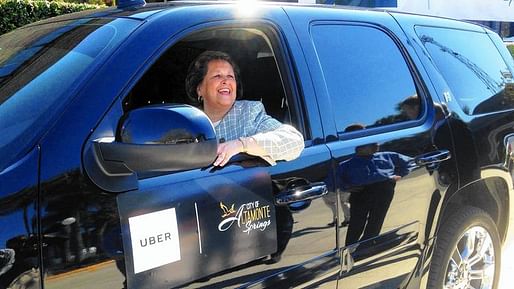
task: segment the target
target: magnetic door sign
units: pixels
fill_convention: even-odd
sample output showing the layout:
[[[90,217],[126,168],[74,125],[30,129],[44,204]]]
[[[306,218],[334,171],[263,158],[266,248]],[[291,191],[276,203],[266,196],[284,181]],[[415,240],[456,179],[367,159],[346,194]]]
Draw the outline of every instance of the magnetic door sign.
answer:
[[[183,181],[176,181],[174,175],[172,181],[164,175],[165,186],[152,179],[141,181],[141,189],[120,194],[117,198],[121,224],[125,262],[127,284],[128,288],[141,288],[168,289],[185,285],[210,275],[225,271],[264,257],[277,251],[277,236],[276,215],[271,180],[266,168],[255,167],[216,175],[209,171],[196,171],[193,178]]]
[[[128,218],[129,224],[134,266],[134,273],[138,273],[181,260],[179,236],[176,213],[175,208],[172,208]]]

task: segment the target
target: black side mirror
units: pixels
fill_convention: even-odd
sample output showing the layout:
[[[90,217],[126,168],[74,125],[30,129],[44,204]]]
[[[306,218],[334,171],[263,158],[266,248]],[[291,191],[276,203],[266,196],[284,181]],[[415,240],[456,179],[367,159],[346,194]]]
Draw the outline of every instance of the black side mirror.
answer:
[[[206,115],[200,110],[188,105],[157,105],[148,106],[133,110],[120,119],[115,137],[93,140],[86,154],[86,170],[96,184],[106,190],[117,192],[137,188],[137,174],[153,172],[169,172],[193,169],[207,166],[213,162],[216,156],[217,146],[217,138],[212,124]]]

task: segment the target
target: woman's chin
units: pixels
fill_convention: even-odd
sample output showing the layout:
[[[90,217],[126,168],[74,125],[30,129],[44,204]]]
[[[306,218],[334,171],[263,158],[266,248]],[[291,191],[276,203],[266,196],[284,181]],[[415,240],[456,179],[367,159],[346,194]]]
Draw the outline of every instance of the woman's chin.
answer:
[[[222,111],[226,112],[231,109],[232,106],[234,102],[227,102],[219,103],[219,102],[214,104],[208,105],[209,104],[204,104],[204,109],[215,111]]]
[[[223,97],[219,97],[217,103],[221,106],[226,107],[230,107],[234,104],[235,100],[235,98],[230,96],[231,97],[227,97],[221,96]]]

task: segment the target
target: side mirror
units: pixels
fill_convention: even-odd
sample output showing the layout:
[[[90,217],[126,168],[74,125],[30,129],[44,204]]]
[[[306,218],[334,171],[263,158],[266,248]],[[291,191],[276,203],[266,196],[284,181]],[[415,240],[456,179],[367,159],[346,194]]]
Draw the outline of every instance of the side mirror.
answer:
[[[212,124],[206,115],[200,110],[188,105],[156,105],[139,108],[129,112],[120,119],[115,137],[98,139],[91,142],[86,154],[85,168],[92,180],[99,186],[106,190],[118,192],[137,188],[137,174],[155,172],[169,172],[193,169],[207,166],[213,162],[216,156],[217,146],[217,138]]]

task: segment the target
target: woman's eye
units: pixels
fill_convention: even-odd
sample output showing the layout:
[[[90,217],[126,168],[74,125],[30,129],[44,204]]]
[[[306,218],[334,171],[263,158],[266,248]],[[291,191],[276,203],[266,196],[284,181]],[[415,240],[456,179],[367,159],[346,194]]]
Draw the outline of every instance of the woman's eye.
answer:
[[[227,78],[229,79],[233,79],[236,78],[232,75],[227,75]]]

